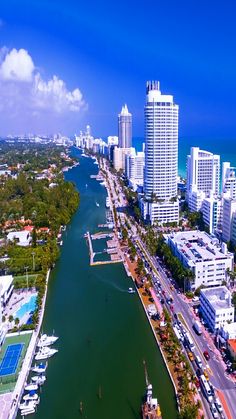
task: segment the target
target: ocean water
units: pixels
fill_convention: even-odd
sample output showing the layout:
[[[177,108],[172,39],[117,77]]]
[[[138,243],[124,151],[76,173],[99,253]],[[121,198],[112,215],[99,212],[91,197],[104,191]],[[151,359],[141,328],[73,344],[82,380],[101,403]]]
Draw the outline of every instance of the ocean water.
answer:
[[[236,138],[224,138],[220,139],[214,138],[208,139],[210,138],[186,137],[179,137],[179,152],[178,167],[180,176],[186,177],[186,162],[187,156],[190,152],[190,148],[194,146],[199,147],[204,150],[209,151],[215,154],[219,154],[221,159],[221,163],[225,161],[229,161],[232,166],[236,166]],[[144,142],[144,138],[138,137],[133,137],[133,145],[138,151],[142,151],[142,143]]]

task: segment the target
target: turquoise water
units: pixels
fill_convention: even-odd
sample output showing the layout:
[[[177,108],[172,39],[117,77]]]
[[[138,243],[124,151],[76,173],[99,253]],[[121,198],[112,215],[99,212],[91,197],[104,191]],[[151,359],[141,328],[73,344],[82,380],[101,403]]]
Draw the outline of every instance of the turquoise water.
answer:
[[[32,295],[30,298],[30,300],[24,304],[23,305],[15,314],[14,317],[17,318],[21,319],[26,313],[29,313],[34,311],[36,307],[36,303],[37,295]]]
[[[236,139],[232,138],[208,138],[186,137],[179,137],[179,146],[178,167],[178,171],[180,176],[186,177],[186,162],[187,156],[190,152],[190,148],[195,146],[211,152],[215,154],[219,154],[221,158],[221,163],[224,161],[230,161],[232,166],[236,166]],[[139,152],[142,148],[142,143],[144,142],[144,138],[133,138],[133,146],[137,148]]]

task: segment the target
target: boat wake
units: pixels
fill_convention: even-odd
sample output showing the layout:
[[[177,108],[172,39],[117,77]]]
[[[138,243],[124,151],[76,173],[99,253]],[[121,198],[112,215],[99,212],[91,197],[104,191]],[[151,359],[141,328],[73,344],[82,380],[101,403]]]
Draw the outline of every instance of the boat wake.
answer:
[[[131,292],[127,289],[125,289],[119,286],[118,285],[106,280],[102,280],[102,282],[103,282],[110,285],[112,287],[123,293],[129,293]]]

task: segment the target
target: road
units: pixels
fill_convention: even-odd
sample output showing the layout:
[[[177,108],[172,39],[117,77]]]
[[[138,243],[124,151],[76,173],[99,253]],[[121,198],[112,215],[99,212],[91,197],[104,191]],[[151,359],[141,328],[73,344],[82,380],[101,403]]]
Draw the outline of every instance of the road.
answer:
[[[195,319],[197,318],[191,305],[183,294],[179,294],[176,288],[169,289],[172,284],[170,278],[166,275],[165,268],[157,258],[150,255],[144,244],[138,234],[138,230],[135,220],[132,220],[132,233],[130,237],[135,245],[139,247],[140,257],[149,264],[148,269],[151,274],[155,272],[161,285],[161,289],[165,291],[165,296],[171,296],[173,300],[173,304],[174,312],[180,314],[184,320],[185,326],[190,334],[195,345],[194,354],[200,356],[204,368],[207,372],[209,376],[210,382],[215,389],[220,391],[224,397],[231,414],[232,419],[236,418],[236,389],[235,385],[229,377],[225,374],[226,367],[219,352],[215,347],[212,338],[205,329],[200,337],[195,333],[192,327]],[[109,182],[115,206],[120,209],[127,207],[127,203],[122,190],[115,176],[109,172]],[[208,417],[212,417],[207,400],[201,392],[201,398]],[[203,353],[206,349],[210,355],[210,360],[206,360]],[[153,285],[157,295],[160,289],[153,280]],[[198,368],[194,360],[191,364],[194,371]],[[103,169],[108,170],[104,163]],[[126,219],[125,214],[122,218]],[[168,311],[170,308],[167,304]]]

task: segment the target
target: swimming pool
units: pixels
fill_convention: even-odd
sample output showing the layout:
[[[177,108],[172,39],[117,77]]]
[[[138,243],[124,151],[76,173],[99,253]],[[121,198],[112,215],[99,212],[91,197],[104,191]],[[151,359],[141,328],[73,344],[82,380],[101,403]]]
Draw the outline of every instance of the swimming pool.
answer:
[[[17,311],[14,315],[14,318],[18,318],[21,319],[26,313],[30,313],[29,314],[35,310],[36,308],[36,303],[37,295],[35,294],[33,294],[27,302],[23,304],[23,306],[19,309]]]

